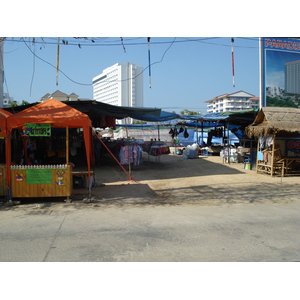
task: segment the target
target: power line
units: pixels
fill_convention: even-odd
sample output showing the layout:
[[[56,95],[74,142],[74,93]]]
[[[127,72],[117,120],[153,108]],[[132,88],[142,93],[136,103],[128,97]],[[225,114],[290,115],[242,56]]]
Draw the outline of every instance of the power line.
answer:
[[[121,44],[124,50],[126,46],[139,46],[148,44],[145,38],[140,37],[115,39],[111,40],[107,37],[97,37],[99,38],[87,37],[75,38],[69,37],[71,38],[62,38],[60,44],[65,45],[85,47],[86,46],[97,46],[101,47],[110,46],[118,46],[118,48]],[[230,47],[230,44],[226,44],[211,42],[212,40],[216,40],[222,38],[220,37],[189,38],[178,38],[174,37],[173,40],[151,41],[151,45],[160,45],[169,44],[168,48],[164,52],[161,58],[161,60],[150,64],[141,72],[134,77],[120,80],[105,80],[106,83],[115,82],[128,81],[136,78],[142,74],[153,65],[161,63],[163,61],[166,54],[173,45],[179,43],[189,43],[193,42],[208,44],[218,46],[223,46]],[[28,43],[32,43],[34,45],[39,44],[43,45],[39,48],[41,49],[47,45],[57,45],[57,38],[52,37],[29,38],[29,42],[28,40],[27,43],[23,37],[19,39],[11,38],[5,38],[2,39],[8,42],[20,42],[24,43],[31,53],[33,54],[34,58],[37,58],[47,64],[54,68],[72,82],[79,85],[86,86],[92,86],[92,83],[83,83],[75,81],[66,74],[61,70],[49,62],[45,60],[36,54],[35,48],[33,52]],[[35,59],[33,62],[33,70],[32,79],[30,91],[32,87],[35,65]],[[252,41],[257,39],[254,38],[240,38],[243,39],[250,40]],[[141,39],[145,40],[142,42],[132,42]],[[255,48],[253,47],[236,46],[236,47],[251,48]],[[77,42],[70,41],[68,40],[73,38]]]
[[[164,52],[161,58],[161,60],[150,64],[140,72],[140,73],[133,77],[125,79],[119,80],[103,80],[102,82],[108,83],[117,82],[129,81],[130,80],[135,79],[146,71],[149,67],[154,65],[157,64],[161,63],[163,61],[166,54],[173,45],[176,39],[176,36],[168,47]]]
[[[30,51],[34,56],[35,57],[46,63],[52,67],[56,69],[61,73],[67,78],[74,83],[79,85],[88,86],[92,86],[92,84],[81,83],[76,81],[72,79],[61,70],[49,62],[43,59],[36,54],[34,50],[33,52],[25,40],[22,37],[23,41],[23,42]],[[164,52],[162,56],[160,61],[155,62],[149,65],[145,68],[144,68],[142,72],[141,72],[135,76],[134,77],[125,79],[112,81],[104,81],[109,83],[112,82],[117,82],[128,81],[136,78],[145,72],[150,66],[161,63],[163,61],[166,54],[173,45],[176,39],[176,36],[172,41],[170,45],[168,47]]]
[[[146,71],[149,67],[150,66],[161,63],[163,61],[166,54],[175,42],[176,38],[175,37],[169,46],[164,52],[160,61],[155,62],[150,65],[149,65],[141,72],[135,76],[131,78],[128,78],[120,80],[104,81],[107,82],[115,82],[128,81],[136,78]],[[56,69],[57,69],[57,67],[45,60],[40,57],[34,52],[31,49],[28,45],[26,41],[23,38],[23,41],[26,46],[34,56],[35,57],[39,59],[45,63]],[[85,83],[81,83],[74,80],[64,73],[62,70],[58,69],[58,71],[64,75],[67,78],[74,83],[81,85],[87,86],[91,86],[92,84]]]
[[[23,42],[29,50],[32,53],[34,58],[37,58],[47,64],[54,68],[61,73],[68,79],[72,82],[79,85],[88,86],[92,86],[92,82],[91,84],[83,83],[78,82],[74,80],[67,75],[61,70],[49,62],[43,59],[35,53],[35,49],[33,52],[32,50],[27,43],[24,38],[21,38],[21,42]],[[116,81],[118,82],[123,81],[128,81],[136,78],[142,74],[144,72],[151,66],[162,62],[167,51],[171,48],[174,43],[176,39],[175,37],[169,46],[164,52],[160,61],[155,62],[149,65],[141,72],[134,77],[121,80]],[[31,92],[32,87],[33,79],[35,71],[35,61],[34,59],[33,66],[33,71],[31,84],[30,89]],[[32,42],[34,46],[37,42],[34,38],[32,41]],[[115,81],[105,81],[108,82],[117,82]],[[44,41],[43,39],[43,43],[45,43]]]
[[[129,42],[136,39],[146,39],[142,37],[137,38],[123,38],[123,41],[117,40],[101,42],[96,41],[103,38],[72,38],[76,41],[70,41],[70,38],[62,38],[61,45],[70,46],[80,46],[80,48],[84,46],[99,47],[103,47],[120,46],[121,42],[125,46],[138,46],[147,45],[147,42]],[[227,44],[210,42],[210,40],[217,40],[225,37],[205,37],[203,38],[179,38],[173,43],[188,43],[195,42],[220,46],[231,47]],[[38,44],[47,45],[45,44],[53,45],[57,45],[57,38],[44,38],[40,37],[41,40],[35,39],[34,43]],[[173,41],[151,41],[151,45],[167,44],[171,44]],[[22,37],[21,40],[11,38],[6,38],[7,41],[14,42],[23,42]],[[246,38],[238,37],[235,39],[242,39],[246,40],[253,41],[257,40],[259,38]],[[258,47],[240,46],[236,46],[243,48],[256,48]]]
[[[45,63],[56,69],[66,77],[67,78],[74,83],[79,85],[90,86],[93,84],[88,84],[77,82],[76,81],[72,79],[68,76],[62,71],[58,68],[58,70],[57,67],[50,63],[40,57],[35,53],[32,51],[24,39],[23,41],[26,46],[34,56],[35,57],[39,59]]]

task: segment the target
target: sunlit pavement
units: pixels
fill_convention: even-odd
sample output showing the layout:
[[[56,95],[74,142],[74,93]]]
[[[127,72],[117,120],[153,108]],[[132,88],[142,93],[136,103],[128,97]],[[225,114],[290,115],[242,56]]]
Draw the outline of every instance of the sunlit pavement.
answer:
[[[260,262],[264,261],[273,262],[289,262],[300,261],[300,221],[299,217],[300,207],[300,202],[295,201],[287,204],[242,204],[210,206],[192,205],[176,205],[111,207],[107,208],[97,207],[89,207],[78,209],[71,209],[53,210],[45,208],[35,209],[21,209],[0,211],[0,262],[41,262],[45,261],[60,262],[72,261],[77,262],[141,262],[164,262],[168,261],[173,262],[179,261],[186,262],[229,262]]]

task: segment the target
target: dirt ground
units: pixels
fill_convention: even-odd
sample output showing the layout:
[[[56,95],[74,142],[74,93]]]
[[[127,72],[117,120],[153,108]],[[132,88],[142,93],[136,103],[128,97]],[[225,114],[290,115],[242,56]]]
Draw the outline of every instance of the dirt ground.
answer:
[[[113,206],[119,206],[170,205],[230,205],[238,203],[248,204],[284,203],[299,201],[299,177],[273,177],[263,174],[257,174],[255,170],[245,170],[243,163],[226,163],[218,156],[200,156],[194,159],[185,159],[179,155],[165,155],[158,157],[149,156],[144,152],[142,162],[139,166],[131,166],[131,174],[132,180],[112,158],[108,157],[95,170],[95,185],[92,189],[91,198],[88,198],[88,189],[73,189],[72,203],[67,203],[62,199],[31,199],[9,208],[2,207],[2,209],[32,208],[44,208],[59,209],[64,206],[70,209],[79,209],[83,206],[93,208],[97,207],[106,208]],[[86,202],[87,198],[93,201]]]
[[[200,156],[194,159],[184,159],[178,155],[165,155],[158,158],[152,157],[145,154],[141,165],[132,167],[131,175],[135,181],[128,181],[129,178],[122,169],[115,164],[106,165],[97,169],[96,174],[96,180],[97,184],[104,183],[104,187],[95,189],[94,193],[99,190],[96,194],[103,200],[101,202],[109,203],[112,201],[119,204],[125,203],[156,204],[168,204],[173,205],[184,204],[219,205],[217,204],[283,202],[292,201],[298,199],[298,187],[299,177],[273,177],[263,174],[257,174],[255,170],[245,170],[243,163],[223,163],[223,160],[218,156]]]

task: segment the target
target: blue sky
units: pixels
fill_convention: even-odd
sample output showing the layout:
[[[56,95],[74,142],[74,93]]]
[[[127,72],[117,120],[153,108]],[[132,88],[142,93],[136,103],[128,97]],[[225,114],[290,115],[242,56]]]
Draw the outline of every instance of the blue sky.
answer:
[[[204,101],[225,93],[232,93],[241,89],[259,97],[259,45],[258,38],[246,37],[247,38],[235,37],[234,42],[235,74],[235,87],[233,87],[231,52],[231,37],[151,37],[151,87],[149,89],[147,37],[123,37],[123,46],[119,37],[94,38],[95,44],[91,40],[75,39],[71,37],[60,38],[68,41],[68,45],[60,45],[60,62],[59,67],[69,78],[59,72],[58,85],[56,85],[56,77],[57,37],[36,38],[34,44],[31,38],[7,37],[4,46],[4,60],[5,76],[4,91],[18,101],[36,102],[47,93],[52,93],[58,90],[68,94],[74,92],[82,98],[93,98],[92,78],[101,73],[103,69],[119,62],[131,62],[142,66],[145,70],[143,74],[144,82],[144,106],[162,108],[167,111],[179,111],[185,109],[206,112],[206,105]]]

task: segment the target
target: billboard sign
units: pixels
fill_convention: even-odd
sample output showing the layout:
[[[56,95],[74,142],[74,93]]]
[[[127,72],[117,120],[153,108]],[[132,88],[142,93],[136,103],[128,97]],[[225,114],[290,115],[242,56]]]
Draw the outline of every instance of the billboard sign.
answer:
[[[261,106],[293,107],[300,107],[300,39],[284,38],[265,38],[261,38]]]

